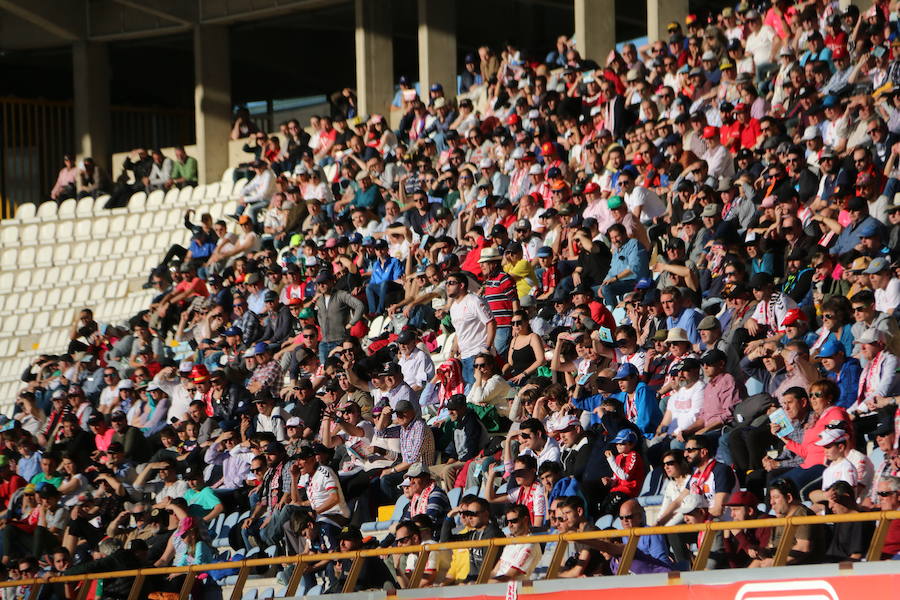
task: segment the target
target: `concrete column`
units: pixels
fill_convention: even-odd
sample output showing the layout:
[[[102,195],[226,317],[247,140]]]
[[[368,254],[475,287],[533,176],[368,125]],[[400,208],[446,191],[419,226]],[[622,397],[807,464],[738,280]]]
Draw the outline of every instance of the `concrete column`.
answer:
[[[107,44],[79,41],[73,44],[74,106],[74,129],[75,151],[78,159],[92,157],[112,174],[112,166],[109,162],[112,154],[110,135],[110,74]]]
[[[604,65],[609,51],[615,48],[616,39],[615,30],[615,0],[574,0],[576,47],[583,58],[591,58],[600,65]]]
[[[433,83],[441,83],[444,89],[444,94],[448,99],[456,97],[457,55],[456,30],[456,0],[418,0],[418,20],[419,80],[423,99],[427,98],[428,91]]]
[[[647,33],[649,42],[668,39],[667,25],[671,22],[681,22],[689,12],[689,0],[647,0]]]
[[[220,180],[224,171],[228,166],[228,143],[231,127],[231,104],[230,51],[227,27],[218,25],[199,25],[194,28],[195,115],[196,149],[198,164],[198,177],[200,185]]]
[[[355,37],[357,96],[359,111],[361,115],[377,113],[388,116],[393,94],[393,49],[390,0],[355,0]]]

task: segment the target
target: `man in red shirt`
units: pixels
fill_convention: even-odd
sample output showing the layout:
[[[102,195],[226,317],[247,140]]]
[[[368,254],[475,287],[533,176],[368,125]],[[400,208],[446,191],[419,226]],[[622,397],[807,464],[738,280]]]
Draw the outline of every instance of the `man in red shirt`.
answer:
[[[494,340],[494,346],[499,356],[506,356],[511,336],[511,320],[513,312],[519,310],[519,303],[515,281],[501,268],[502,255],[498,249],[491,247],[481,251],[479,263],[484,280],[483,295],[495,319],[497,328]]]
[[[9,459],[5,454],[0,454],[0,509],[7,510],[9,501],[15,491],[25,486],[27,482],[20,476],[10,469]]]
[[[757,141],[762,134],[761,127],[758,120],[750,116],[750,106],[742,102],[736,105],[734,113],[736,118],[735,122],[738,126],[739,134],[739,147],[735,151],[739,148],[752,150],[756,147]]]
[[[876,492],[878,497],[880,510],[885,511],[893,511],[900,510],[900,477],[892,476],[880,478]],[[900,555],[900,520],[895,520],[890,523],[889,528],[882,551],[882,560],[892,560]]]

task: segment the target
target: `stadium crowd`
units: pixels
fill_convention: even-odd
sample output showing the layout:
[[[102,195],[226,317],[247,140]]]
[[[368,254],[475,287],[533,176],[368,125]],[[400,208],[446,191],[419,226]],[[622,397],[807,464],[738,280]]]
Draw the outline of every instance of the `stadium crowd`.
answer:
[[[595,529],[600,519],[626,527],[896,509],[900,503],[898,332],[900,221],[900,37],[894,3],[878,1],[870,10],[779,0],[770,6],[746,3],[668,25],[669,37],[639,49],[630,43],[600,64],[579,55],[574,41],[563,37],[542,61],[513,46],[466,56],[461,99],[449,100],[438,83],[420,95],[404,77],[393,105],[401,124],[392,130],[385,115],[359,116],[351,93],[331,117],[315,118],[309,134],[292,121],[273,139],[239,114],[231,137],[248,139],[247,182],[230,223],[185,215],[189,243],[171,249],[147,281],[157,296],[126,324],[99,323],[88,308],[77,314],[67,355],[40,357],[25,370],[15,413],[2,430],[0,557],[9,577],[209,562],[217,556],[207,526],[223,514],[250,511],[231,531],[228,545],[240,553],[273,546],[279,555]],[[431,552],[421,582],[411,582],[417,554],[366,560],[356,589],[472,582],[486,557],[481,549]],[[861,560],[872,536],[872,523],[799,526],[788,564]],[[783,530],[741,528],[716,532],[709,568],[770,566]],[[558,576],[575,577],[615,573],[626,539],[572,543]],[[642,536],[630,571],[643,574],[685,568],[696,538]],[[539,544],[506,545],[490,573],[494,582],[528,578],[553,554]],[[304,588],[341,591],[350,563],[322,561],[303,573]],[[403,514],[382,540],[365,536],[360,527],[399,501]],[[900,556],[900,523],[891,524],[882,557]],[[103,598],[126,598],[129,581],[103,581]],[[195,587],[197,595],[216,584],[209,576]],[[153,589],[179,590],[175,577]]]

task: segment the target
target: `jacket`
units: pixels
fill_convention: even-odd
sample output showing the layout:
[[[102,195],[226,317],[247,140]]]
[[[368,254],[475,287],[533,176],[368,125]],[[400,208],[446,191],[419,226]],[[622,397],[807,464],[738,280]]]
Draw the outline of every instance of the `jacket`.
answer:
[[[344,291],[333,289],[326,309],[325,298],[320,296],[315,305],[319,322],[321,326],[323,342],[338,342],[347,336],[346,326],[354,324],[362,318],[364,311],[363,303],[355,297]]]

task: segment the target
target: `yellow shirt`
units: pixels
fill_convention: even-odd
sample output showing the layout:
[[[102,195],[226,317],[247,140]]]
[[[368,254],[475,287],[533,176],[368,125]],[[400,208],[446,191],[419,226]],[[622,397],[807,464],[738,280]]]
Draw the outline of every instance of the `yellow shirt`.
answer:
[[[530,294],[533,288],[537,287],[537,278],[532,264],[527,260],[523,258],[514,265],[507,263],[503,265],[503,270],[513,278],[516,282],[518,298],[521,298]]]

